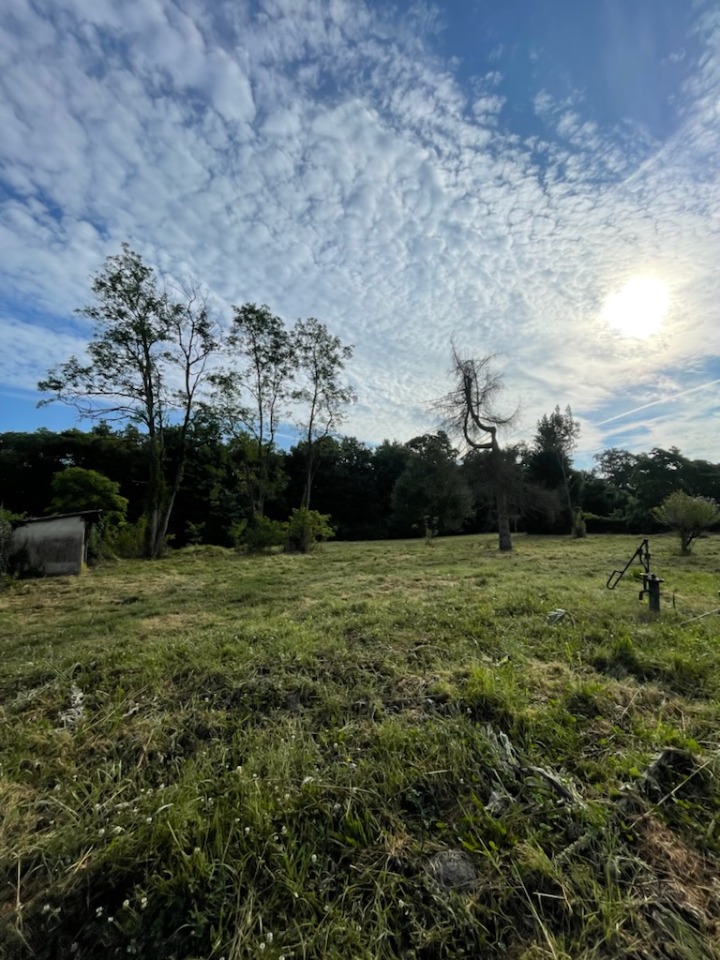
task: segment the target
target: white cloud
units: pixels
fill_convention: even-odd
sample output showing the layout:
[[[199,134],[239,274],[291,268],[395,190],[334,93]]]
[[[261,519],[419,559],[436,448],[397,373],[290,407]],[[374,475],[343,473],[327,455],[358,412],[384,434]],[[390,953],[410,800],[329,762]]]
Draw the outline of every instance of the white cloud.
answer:
[[[17,359],[3,366],[2,379],[11,387],[31,385],[78,340],[63,332],[62,319],[89,299],[88,276],[126,239],[163,270],[194,273],[221,302],[264,301],[289,320],[314,314],[357,349],[350,370],[361,399],[346,428],[364,439],[407,438],[432,426],[424,404],[445,390],[450,339],[474,354],[500,353],[511,403],[521,401],[525,436],[542,413],[569,402],[583,421],[587,451],[602,445],[606,430],[595,426],[618,395],[636,406],[634,388],[691,365],[697,356],[718,356],[720,185],[714,159],[720,146],[715,112],[720,90],[720,22],[704,21],[704,53],[685,89],[682,125],[668,141],[658,144],[642,128],[601,126],[578,95],[559,102],[540,89],[533,102],[546,134],[526,138],[505,120],[503,77],[489,69],[468,92],[430,49],[437,20],[423,7],[405,22],[360,2],[263,0],[255,17],[244,4],[133,2],[121,5],[93,0],[17,4],[0,38],[2,154],[7,188],[0,229],[7,300],[2,329],[11,336]],[[611,335],[600,317],[606,296],[635,274],[661,275],[670,287],[670,307],[662,336],[641,348]],[[683,428],[683,451],[720,459],[720,438]],[[671,414],[653,420],[651,438],[661,446],[677,442]],[[32,352],[30,331],[42,327],[43,353]],[[33,305],[33,324],[25,321],[23,303]]]

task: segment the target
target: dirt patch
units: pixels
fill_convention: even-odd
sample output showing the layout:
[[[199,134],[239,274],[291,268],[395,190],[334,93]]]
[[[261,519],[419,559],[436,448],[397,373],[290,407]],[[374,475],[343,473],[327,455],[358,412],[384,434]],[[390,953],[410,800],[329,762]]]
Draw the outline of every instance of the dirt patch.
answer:
[[[720,934],[720,881],[717,877],[717,866],[685,843],[658,819],[651,817],[642,820],[637,826],[638,856],[652,869],[654,890],[657,900],[675,908],[701,930],[713,934]]]

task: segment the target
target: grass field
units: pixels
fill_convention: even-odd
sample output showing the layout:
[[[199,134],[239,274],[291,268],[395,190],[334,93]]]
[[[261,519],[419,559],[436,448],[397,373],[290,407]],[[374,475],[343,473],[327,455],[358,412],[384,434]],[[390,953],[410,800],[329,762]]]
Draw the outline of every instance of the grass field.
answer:
[[[7,583],[0,591],[0,781],[2,892],[0,899],[0,955],[4,958],[330,958],[542,958],[662,960],[720,959],[720,616],[685,622],[720,604],[720,537],[699,540],[691,557],[681,558],[673,537],[653,538],[653,566],[665,580],[661,617],[652,623],[631,570],[612,593],[604,588],[610,570],[623,567],[641,538],[595,537],[584,540],[520,537],[511,555],[498,554],[495,537],[330,545],[309,556],[244,557],[218,548],[187,549],[155,563],[108,564],[77,578]]]

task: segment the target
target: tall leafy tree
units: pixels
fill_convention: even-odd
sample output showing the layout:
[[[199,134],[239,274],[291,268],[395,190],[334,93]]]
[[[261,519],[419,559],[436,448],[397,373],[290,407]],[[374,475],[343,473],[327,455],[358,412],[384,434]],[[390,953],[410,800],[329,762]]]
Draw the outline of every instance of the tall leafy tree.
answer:
[[[461,437],[469,448],[477,451],[486,450],[490,455],[490,469],[497,511],[499,550],[509,552],[512,548],[507,490],[504,481],[504,470],[505,464],[497,436],[499,428],[510,423],[514,415],[503,417],[494,410],[494,402],[502,387],[502,380],[492,367],[493,356],[489,355],[481,358],[463,358],[453,346],[451,373],[453,386],[449,393],[436,402],[435,406],[443,418],[443,424],[447,430]]]
[[[353,348],[343,344],[339,338],[331,334],[323,323],[312,317],[295,323],[291,336],[295,360],[297,384],[293,392],[293,398],[299,411],[298,420],[302,438],[305,445],[306,464],[304,485],[301,506],[309,510],[313,483],[319,462],[318,451],[323,439],[333,434],[344,419],[346,409],[355,399],[355,393],[349,385],[343,382],[344,365],[352,356]]]
[[[124,519],[128,509],[128,500],[120,495],[120,484],[95,470],[71,466],[55,474],[52,480],[53,498],[49,507],[50,513],[65,513],[89,510],[103,510],[106,520],[117,522]]]
[[[396,482],[403,472],[411,455],[411,451],[406,444],[385,439],[374,451],[372,461],[376,493],[376,507],[380,524],[378,530],[380,536],[385,536],[394,532],[392,525],[392,496]]]
[[[472,512],[472,495],[462,475],[457,461],[458,451],[454,449],[446,433],[441,431],[434,435],[428,434],[414,438],[407,444],[410,454],[403,472],[396,482],[392,496],[394,524],[405,534],[422,525],[428,542],[437,532],[451,532],[459,529]]]
[[[162,551],[175,499],[183,479],[190,428],[198,407],[199,392],[207,377],[207,360],[218,348],[217,335],[205,301],[194,285],[176,292],[180,299],[175,299],[158,282],[154,270],[125,243],[120,254],[108,257],[91,285],[96,302],[78,311],[96,324],[85,362],[74,356],[50,372],[37,388],[53,395],[52,399],[73,405],[83,418],[130,421],[143,427],[147,462],[147,490],[145,512],[147,520],[146,556],[157,557]],[[181,437],[174,463],[168,463],[165,436],[169,424],[178,423]]]
[[[252,517],[264,515],[267,498],[278,489],[282,479],[276,470],[275,443],[278,429],[283,418],[287,416],[296,361],[296,350],[282,319],[272,313],[268,307],[250,303],[233,308],[234,314],[227,347],[234,363],[241,365],[213,376],[215,387],[212,412],[226,437],[232,440],[237,451],[249,498]]]
[[[557,404],[552,413],[541,417],[538,422],[532,449],[528,458],[528,469],[532,479],[543,484],[548,489],[562,489],[568,516],[568,523],[572,528],[573,533],[579,533],[581,526],[577,521],[579,512],[574,509],[572,490],[573,482],[578,483],[573,474],[571,457],[580,433],[580,424],[574,418],[569,404],[563,412]]]
[[[518,522],[522,513],[538,505],[534,490],[525,483],[521,462],[522,450],[515,445],[502,449],[499,456],[491,450],[476,450],[471,448],[463,458],[462,474],[473,494],[475,517],[474,525],[479,530],[488,529],[496,522],[497,494],[498,480],[502,485],[505,495],[509,518],[516,533]]]

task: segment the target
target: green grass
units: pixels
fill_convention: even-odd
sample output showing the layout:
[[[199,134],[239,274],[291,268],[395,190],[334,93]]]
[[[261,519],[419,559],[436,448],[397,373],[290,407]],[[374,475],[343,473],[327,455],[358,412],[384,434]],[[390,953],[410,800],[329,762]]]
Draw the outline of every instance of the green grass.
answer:
[[[0,957],[297,958],[571,958],[575,960],[720,958],[720,798],[718,748],[720,681],[719,616],[682,623],[719,605],[720,538],[701,539],[690,557],[679,557],[673,537],[653,538],[653,564],[665,581],[661,617],[652,623],[632,572],[611,592],[604,582],[635,550],[639,538],[595,537],[584,540],[517,537],[512,555],[500,555],[494,537],[328,545],[313,555],[248,558],[217,548],[182,550],[159,562],[106,565],[77,578],[8,583],[0,592],[0,863]],[[439,887],[428,866],[435,854],[462,850],[477,879],[462,890]],[[552,623],[547,614],[560,607],[568,614]]]

